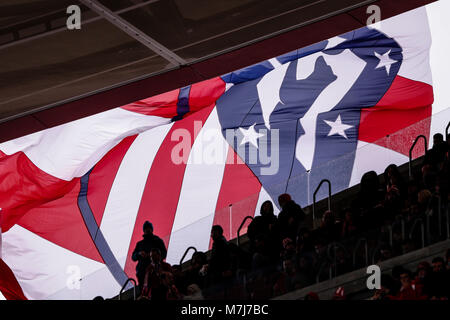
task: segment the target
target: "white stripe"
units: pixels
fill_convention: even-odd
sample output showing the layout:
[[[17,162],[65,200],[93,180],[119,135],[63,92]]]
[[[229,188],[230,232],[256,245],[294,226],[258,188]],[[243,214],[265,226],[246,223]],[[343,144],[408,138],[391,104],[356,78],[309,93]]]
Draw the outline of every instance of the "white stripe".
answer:
[[[191,150],[185,172],[178,205],[175,217],[168,249],[167,261],[170,263],[178,263],[186,248],[193,245],[197,250],[204,251],[208,250],[211,227],[213,222],[216,205],[222,181],[228,150],[228,144],[223,137],[221,132],[221,128],[216,109],[214,108],[202,129],[196,139]],[[207,156],[212,147],[217,151],[217,158],[214,164]],[[215,138],[211,142],[211,137]]]
[[[169,124],[152,129],[140,134],[135,140],[127,152],[120,166],[111,189],[105,209],[100,228],[112,251],[122,267],[125,265],[127,255],[130,241],[134,227],[141,200],[153,161],[172,124]]]
[[[3,234],[4,246],[4,260],[9,266],[15,275],[25,295],[29,299],[91,299],[99,294],[107,297],[111,297],[118,294],[120,287],[104,264],[82,256],[54,244],[15,224],[8,232]],[[72,268],[79,268],[81,278],[80,289],[68,289],[68,281],[77,274]]]
[[[450,90],[448,90],[450,79],[450,60],[448,57],[448,53],[450,52],[449,29],[448,13],[450,12],[450,1],[438,1],[426,6],[432,35],[431,58],[431,65],[433,76],[433,87],[435,100],[433,106],[433,114],[440,112],[450,107]],[[444,126],[436,129],[442,133],[445,129],[446,123]],[[450,119],[448,116],[446,120]],[[434,126],[432,123],[432,130]]]
[[[432,81],[431,70],[429,61],[430,57],[431,36],[427,13],[425,7],[421,7],[382,21],[369,27],[371,27],[384,33],[399,43],[403,50],[403,61],[399,71],[398,75],[409,79],[426,83],[432,85]]]
[[[358,141],[352,173],[350,181],[349,187],[359,184],[364,173],[370,171],[374,171],[378,174],[383,173],[387,166],[391,164],[401,165],[409,161],[408,157],[407,157],[402,154],[378,145],[361,141]]]
[[[0,302],[2,300],[6,300],[6,299],[3,295],[1,291],[0,292]]]
[[[161,125],[170,123],[170,119],[140,114],[120,108],[116,108],[111,110],[78,120],[0,144],[0,150],[9,155],[22,150],[36,166],[47,173],[61,179],[69,181],[76,177],[81,177],[93,167],[102,157],[125,137],[136,134]]]

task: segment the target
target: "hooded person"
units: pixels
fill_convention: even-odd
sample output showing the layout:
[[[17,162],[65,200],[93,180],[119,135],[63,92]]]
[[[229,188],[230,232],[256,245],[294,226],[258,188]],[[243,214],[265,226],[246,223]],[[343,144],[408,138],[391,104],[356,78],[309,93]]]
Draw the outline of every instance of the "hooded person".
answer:
[[[281,239],[284,239],[288,237],[295,241],[297,236],[298,231],[301,224],[305,219],[306,216],[303,210],[298,204],[294,202],[289,194],[283,194],[279,196],[278,200],[281,210],[281,211],[278,215],[278,226],[280,234]]]
[[[138,262],[136,266],[136,275],[138,280],[139,288],[142,289],[147,268],[151,262],[150,257],[150,253],[153,248],[159,249],[161,255],[161,259],[164,260],[167,254],[167,250],[164,243],[162,239],[157,236],[153,234],[153,225],[147,220],[143,225],[143,239],[137,243],[132,255],[132,260]]]
[[[250,240],[251,246],[251,250],[253,253],[256,249],[256,245],[257,239],[263,237],[267,247],[267,255],[272,259],[278,259],[281,248],[281,244],[278,229],[277,218],[274,214],[274,209],[273,205],[271,201],[265,201],[262,205],[260,209],[260,215],[255,217],[249,225],[248,227],[247,234]]]

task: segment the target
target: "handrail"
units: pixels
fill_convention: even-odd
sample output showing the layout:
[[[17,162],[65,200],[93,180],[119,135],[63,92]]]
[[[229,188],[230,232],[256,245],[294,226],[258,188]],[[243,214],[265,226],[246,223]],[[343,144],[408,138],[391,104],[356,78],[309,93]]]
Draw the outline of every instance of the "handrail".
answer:
[[[400,223],[401,224],[402,236],[402,241],[406,240],[405,239],[405,221],[403,217],[399,217],[401,218],[393,222],[389,227],[390,246],[392,247],[393,245],[393,227]]]
[[[424,142],[425,152],[426,155],[428,148],[427,138],[423,135],[418,135],[420,136],[417,136],[412,145],[409,151],[409,177],[413,176],[412,175],[412,152],[413,150],[420,138],[423,138]]]
[[[315,215],[316,197],[317,193],[320,189],[323,183],[328,183],[328,192],[329,196],[328,197],[328,210],[331,210],[331,182],[327,179],[323,179],[319,184],[315,191],[313,195],[313,224],[315,220]]]
[[[446,136],[445,138],[448,143],[447,138],[449,136],[450,124],[450,120],[448,124],[449,125],[447,125],[445,130]]]
[[[346,247],[341,243],[336,241],[334,241],[328,245],[327,252],[327,256],[329,260],[334,262],[330,268],[330,279],[332,278],[332,274],[331,272],[333,265],[335,270],[334,275],[337,276],[337,271],[336,248],[339,247],[343,249],[346,256],[348,255],[348,251]],[[333,259],[331,259],[330,253],[332,246],[334,250],[334,252]]]
[[[449,217],[450,219],[449,210],[449,206],[447,203],[446,217],[447,233],[447,239],[450,239],[450,224]]]
[[[383,245],[381,242],[374,250],[372,256],[372,264],[375,264],[375,257],[377,254],[381,249]]]
[[[136,287],[137,285],[136,280],[132,278],[128,278],[122,287],[119,293],[119,295],[118,299],[121,300],[121,298],[122,294],[125,289],[127,285],[130,281],[133,282],[134,286],[133,287],[133,300],[136,300]]]
[[[361,243],[364,242],[365,246],[365,256],[366,264],[365,264],[367,267],[369,258],[368,255],[368,242],[366,238],[359,238],[354,248],[353,253],[353,266],[355,269],[356,265],[356,253]]]
[[[181,264],[182,265],[184,259],[189,251],[189,250],[193,249],[195,254],[197,251],[197,249],[195,247],[191,246],[187,248],[182,257],[180,260],[179,264],[181,268]]]
[[[327,264],[327,261],[324,261],[320,266],[316,276],[316,283],[319,283],[320,275],[322,274],[323,270]],[[328,280],[332,279],[331,278],[331,274],[329,274],[329,278]]]
[[[255,219],[251,216],[246,216],[241,223],[238,229],[237,234],[237,245],[240,246],[240,232],[243,226],[248,219],[254,220],[252,219]]]
[[[431,224],[431,220],[432,214],[431,214],[427,212],[425,214],[425,228],[424,228],[426,232],[426,242],[429,243],[431,242],[431,230],[430,232]]]
[[[409,234],[409,239],[412,239],[413,233],[415,230],[418,223],[420,222],[421,229],[422,247],[423,249],[425,246],[425,235],[424,226],[424,222],[422,218],[416,218],[411,228],[411,230]]]
[[[441,205],[442,207],[442,201],[440,195],[438,195],[438,219],[439,237],[443,236],[442,235],[442,210]]]

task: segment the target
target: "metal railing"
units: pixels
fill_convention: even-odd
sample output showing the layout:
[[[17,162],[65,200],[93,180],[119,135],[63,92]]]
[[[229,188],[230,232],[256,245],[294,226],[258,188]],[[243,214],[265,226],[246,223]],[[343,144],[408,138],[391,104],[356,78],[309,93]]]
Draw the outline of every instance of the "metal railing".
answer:
[[[133,287],[133,300],[136,300],[136,288],[137,284],[135,279],[131,278],[128,278],[122,287],[119,293],[118,300],[121,300],[122,296],[122,294],[124,291],[126,287],[129,282],[133,282],[134,286]]]
[[[251,216],[246,216],[241,223],[237,231],[237,245],[240,246],[240,232],[244,225],[247,220],[249,219],[253,220],[253,217]]]
[[[320,265],[318,272],[317,270],[316,279],[316,283],[319,283],[320,281],[320,277],[323,271],[328,263],[329,262],[325,261]],[[330,280],[332,278],[331,271],[331,267],[330,265],[328,280]]]
[[[353,267],[356,268],[356,254],[361,244],[364,243],[365,255],[365,266],[368,266],[369,259],[368,252],[368,242],[366,238],[359,238],[353,250]]]
[[[404,242],[406,233],[405,232],[405,221],[403,217],[398,217],[397,220],[392,223],[389,227],[389,241],[391,248],[393,245],[393,231],[394,227],[400,224],[401,228],[402,242],[403,240]]]
[[[383,243],[381,243],[377,245],[373,251],[372,256],[371,262],[372,264],[376,264],[376,258],[377,254],[381,253],[381,248],[383,247]]]
[[[447,234],[447,239],[450,239],[450,223],[449,219],[450,215],[449,214],[449,205],[447,205],[446,214],[446,218]]]
[[[424,135],[421,135],[417,136],[412,145],[409,151],[409,177],[412,177],[412,152],[420,138],[422,138],[424,141],[425,154],[426,154],[428,149],[428,144],[427,139]]]
[[[346,260],[349,255],[347,249],[342,243],[335,241],[328,245],[327,252],[327,256],[329,260],[333,262],[331,266],[330,267],[330,272],[329,270],[331,280],[333,278],[333,274],[332,272],[334,267],[334,275],[336,278],[337,274],[337,249],[340,248],[343,250],[345,257]],[[331,257],[331,251],[333,248],[333,257]]]
[[[424,220],[421,218],[416,218],[411,228],[409,235],[409,239],[412,240],[413,238],[413,234],[416,229],[417,225],[420,223],[422,249],[423,248],[425,247],[425,233]]]
[[[316,200],[316,196],[321,187],[323,183],[327,183],[328,185],[328,210],[331,210],[331,182],[327,179],[323,179],[319,184],[315,191],[313,195],[313,224],[315,220],[315,212]]]
[[[184,253],[181,259],[180,258],[179,266],[180,264],[180,268],[188,252],[192,249],[194,250],[194,254],[195,252],[196,254],[197,250],[195,247],[191,246],[187,248]]]
[[[450,121],[446,127],[445,132],[446,135],[445,138],[448,143],[447,138],[449,135],[450,125]]]
[[[439,227],[438,234],[440,238],[442,235],[442,200],[440,196],[439,195],[437,196],[438,200],[438,229]],[[447,223],[448,225],[448,220]]]

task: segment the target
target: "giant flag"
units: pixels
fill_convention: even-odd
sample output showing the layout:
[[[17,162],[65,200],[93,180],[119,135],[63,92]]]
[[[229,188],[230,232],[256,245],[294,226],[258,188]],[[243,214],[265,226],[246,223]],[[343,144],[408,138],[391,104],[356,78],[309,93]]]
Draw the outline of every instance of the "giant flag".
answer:
[[[431,37],[425,8],[420,8],[369,27],[365,27],[228,74],[0,144],[0,205],[2,209],[3,259],[13,274],[25,296],[30,299],[88,299],[97,295],[115,296],[128,277],[135,277],[135,264],[130,257],[137,241],[141,239],[143,221],[150,220],[168,248],[167,262],[178,263],[186,247],[193,246],[204,251],[210,247],[209,235],[212,224],[222,224],[226,237],[234,237],[243,217],[256,214],[262,201],[272,200],[276,206],[279,193],[288,192],[303,206],[311,204],[311,194],[321,179],[331,179],[333,192],[338,192],[358,183],[363,173],[369,169],[383,169],[389,163],[406,163],[410,140],[419,134],[429,136],[433,94],[429,57]]]

